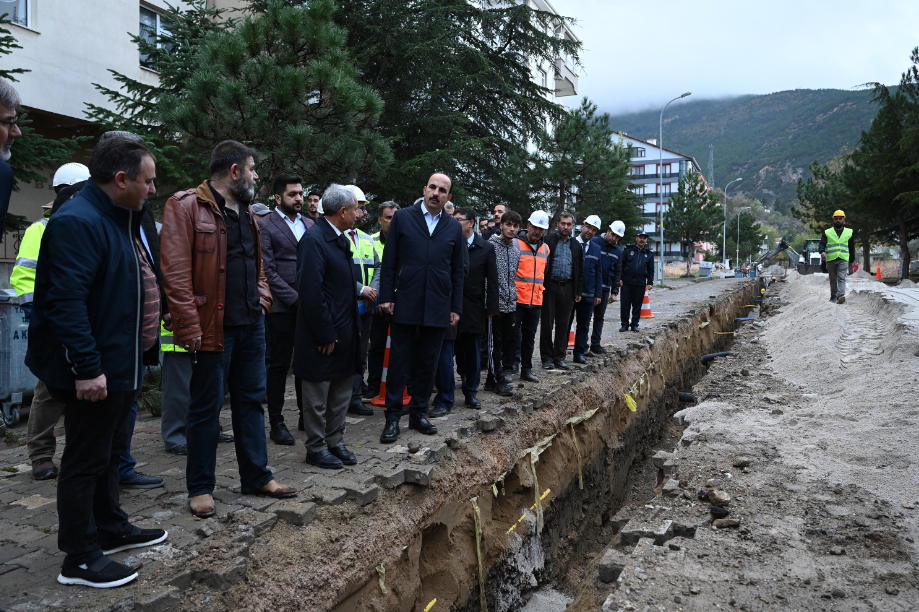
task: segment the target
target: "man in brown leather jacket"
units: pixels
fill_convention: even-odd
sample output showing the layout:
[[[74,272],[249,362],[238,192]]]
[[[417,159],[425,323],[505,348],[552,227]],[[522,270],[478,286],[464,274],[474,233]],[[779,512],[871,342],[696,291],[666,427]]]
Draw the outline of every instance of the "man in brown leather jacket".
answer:
[[[278,484],[268,467],[262,402],[266,384],[264,315],[270,310],[272,298],[262,265],[258,226],[250,206],[254,195],[256,153],[237,141],[223,141],[214,148],[210,164],[211,178],[195,189],[174,194],[165,205],[161,243],[162,270],[169,313],[167,323],[172,327],[175,343],[192,353],[191,401],[186,428],[188,447],[186,478],[191,513],[205,518],[216,513],[213,498],[220,411],[223,404],[225,385],[229,385],[236,451],[243,492],[281,498],[295,496],[296,490]]]

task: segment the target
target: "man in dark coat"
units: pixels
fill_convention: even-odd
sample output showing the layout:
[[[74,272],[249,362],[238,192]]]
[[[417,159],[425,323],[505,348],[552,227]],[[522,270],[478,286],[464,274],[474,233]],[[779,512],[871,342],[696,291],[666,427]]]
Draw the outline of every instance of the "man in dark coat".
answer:
[[[273,196],[277,207],[259,220],[260,236],[260,245],[265,276],[273,296],[272,310],[265,316],[267,337],[267,378],[266,383],[267,409],[270,425],[270,437],[276,444],[293,445],[295,440],[286,427],[283,414],[285,387],[294,347],[298,295],[297,286],[297,261],[298,243],[307,230],[315,224],[313,220],[300,214],[303,206],[303,191],[301,177],[294,175],[280,175],[273,180]],[[300,380],[295,380],[298,413],[302,411],[302,402]]]
[[[8,81],[0,79],[0,242],[2,242],[4,227],[14,180],[12,170],[7,163],[11,156],[11,148],[16,138],[21,137],[22,133],[17,123],[19,119],[16,109],[20,106],[20,96]]]
[[[353,192],[343,186],[333,184],[323,194],[323,217],[307,231],[299,243],[297,272],[298,292],[311,297],[299,301],[294,364],[294,374],[302,380],[303,418],[307,439],[306,462],[319,467],[333,469],[356,464],[355,456],[344,446],[345,418],[351,396],[353,376],[357,370],[360,327],[358,304],[354,297],[355,278],[349,241],[342,233],[353,228],[358,204]]]
[[[460,224],[443,212],[443,207],[451,197],[452,180],[445,174],[435,173],[429,179],[423,191],[423,201],[396,213],[391,224],[383,254],[380,299],[382,310],[392,316],[391,333],[391,349],[386,392],[386,424],[380,441],[384,443],[396,442],[400,433],[399,424],[403,410],[402,396],[407,382],[411,379],[412,399],[410,405],[409,427],[427,435],[437,434],[437,429],[426,418],[437,362],[446,329],[459,323],[463,307],[464,258],[465,241]]]
[[[454,217],[461,225],[467,248],[467,263],[463,289],[463,315],[457,327],[457,337],[455,341],[455,353],[457,370],[463,378],[462,389],[467,407],[479,408],[482,404],[476,399],[480,378],[480,343],[488,328],[488,319],[498,313],[498,284],[496,258],[494,246],[474,232],[475,224],[475,211],[469,207],[462,207],[455,210]],[[437,381],[439,393],[435,400],[435,405],[428,415],[433,417],[442,416],[450,412],[450,408],[445,406],[441,409],[438,399],[443,392],[441,385],[441,368],[449,369],[449,376],[453,374],[452,364],[444,364],[442,360],[438,367]]]
[[[629,330],[638,331],[639,327],[640,312],[646,290],[650,290],[653,283],[654,269],[654,257],[650,250],[646,248],[648,235],[642,231],[637,235],[635,244],[627,245],[618,258],[616,276],[619,280],[621,307],[621,325],[619,332],[624,332]]]

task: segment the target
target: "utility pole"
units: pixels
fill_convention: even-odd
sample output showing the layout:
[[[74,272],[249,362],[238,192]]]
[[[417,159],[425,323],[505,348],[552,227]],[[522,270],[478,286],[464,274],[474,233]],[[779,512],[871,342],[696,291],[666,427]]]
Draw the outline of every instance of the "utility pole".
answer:
[[[708,175],[709,188],[714,191],[715,187],[714,164],[714,145],[710,143],[709,148]]]
[[[660,283],[663,284],[664,254],[663,218],[664,210],[663,194],[662,190],[663,180],[662,155],[663,151],[662,128],[662,120],[663,114],[668,105],[674,101],[690,96],[692,92],[687,92],[669,101],[663,108],[660,115],[658,149],[659,147],[659,162],[658,169],[659,185],[658,196],[660,200],[659,207],[659,227],[660,271]]]

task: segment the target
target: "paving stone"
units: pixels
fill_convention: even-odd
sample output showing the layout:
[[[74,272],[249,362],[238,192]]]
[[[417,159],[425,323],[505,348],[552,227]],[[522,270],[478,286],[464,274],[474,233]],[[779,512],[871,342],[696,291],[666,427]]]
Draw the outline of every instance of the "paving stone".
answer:
[[[207,567],[193,572],[191,578],[196,581],[215,589],[221,591],[225,590],[245,579],[248,568],[248,561],[246,557],[242,556],[237,556],[232,558],[221,564],[211,567]]]
[[[616,581],[624,568],[628,563],[627,557],[615,549],[611,548],[606,550],[599,564],[599,574],[600,580],[606,583],[610,583]]]
[[[628,522],[620,531],[621,541],[623,545],[630,545],[637,544],[639,540],[645,538],[658,545],[662,545],[670,537],[672,537],[672,520],[667,520],[658,522],[638,521],[632,521]]]
[[[675,497],[679,496],[682,492],[678,480],[672,479],[668,479],[664,484],[662,488],[662,494],[667,497]]]
[[[348,499],[348,494],[344,489],[338,488],[335,489],[319,488],[313,493],[313,500],[322,505],[330,505],[334,506],[344,504]]]
[[[489,416],[485,416],[477,421],[476,422],[476,428],[481,431],[486,432],[493,431],[499,428],[503,424],[503,420],[499,417]]]
[[[260,537],[272,529],[276,523],[278,519],[277,515],[270,513],[265,513],[252,510],[248,508],[244,508],[233,513],[229,516],[229,520],[246,525],[254,529],[256,536]]]
[[[394,470],[374,470],[377,483],[387,489],[392,489],[404,483],[405,481],[405,471],[403,467],[400,467]]]
[[[405,466],[405,482],[429,487],[434,465],[427,465],[425,466]]]
[[[153,589],[151,592],[135,597],[134,604],[134,612],[168,612],[175,609],[180,604],[181,598],[181,594],[179,588],[172,586],[164,586]]]
[[[251,496],[242,495],[235,501],[241,505],[261,512],[270,511],[269,508],[278,501],[269,497]]]
[[[666,451],[660,450],[652,457],[652,461],[655,467],[662,469],[666,461],[673,458],[673,454]]]
[[[312,522],[316,515],[317,509],[317,504],[310,502],[303,503],[290,500],[282,500],[273,506],[271,511],[281,520],[296,526],[307,526]]]

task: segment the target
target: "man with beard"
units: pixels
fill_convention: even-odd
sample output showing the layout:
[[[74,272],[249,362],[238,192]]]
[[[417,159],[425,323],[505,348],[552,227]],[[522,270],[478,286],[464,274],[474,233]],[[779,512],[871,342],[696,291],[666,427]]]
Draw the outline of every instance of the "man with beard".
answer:
[[[0,242],[2,242],[3,231],[13,184],[13,171],[7,163],[11,156],[11,148],[15,139],[23,135],[17,124],[19,118],[16,111],[21,102],[18,93],[6,80],[0,79]]]
[[[300,213],[303,207],[303,191],[301,177],[293,175],[282,175],[275,178],[273,185],[273,196],[276,204],[275,211],[267,215],[259,222],[261,250],[265,276],[272,293],[272,309],[265,319],[267,338],[267,403],[271,440],[280,445],[294,445],[294,439],[287,428],[283,417],[284,398],[287,376],[293,356],[298,297],[296,271],[298,244],[304,233],[315,224],[311,219],[303,217]],[[298,412],[302,414],[302,395],[298,378],[295,382]]]
[[[845,228],[845,213],[841,210],[836,210],[833,215],[833,227],[826,229],[821,240],[818,250],[829,274],[831,294],[830,301],[839,304],[845,304],[846,274],[852,274],[855,257],[855,241],[853,231],[849,228]]]
[[[310,191],[307,196],[306,200],[307,210],[307,217],[314,222],[316,222],[323,215],[318,211],[321,200],[321,194],[316,191]]]
[[[581,301],[581,280],[584,268],[582,249],[580,243],[570,237],[574,224],[574,218],[569,212],[562,212],[559,216],[556,233],[548,236],[545,241],[550,250],[546,267],[545,290],[541,312],[540,349],[544,369],[570,369],[564,360],[567,350],[570,314],[574,304]]]
[[[296,496],[296,490],[277,483],[267,465],[267,447],[264,431],[264,411],[260,403],[265,395],[265,314],[271,309],[272,295],[263,270],[258,227],[249,206],[254,196],[256,152],[237,141],[223,141],[214,148],[210,164],[211,177],[196,189],[177,193],[165,203],[161,249],[165,291],[176,343],[192,353],[191,401],[186,428],[188,450],[186,476],[190,511],[203,519],[216,513],[213,497],[220,411],[223,404],[225,386],[229,384],[233,428],[242,492],[280,498]]]

